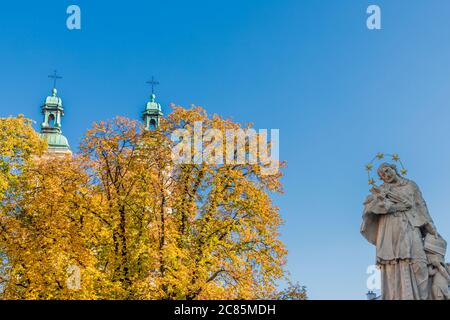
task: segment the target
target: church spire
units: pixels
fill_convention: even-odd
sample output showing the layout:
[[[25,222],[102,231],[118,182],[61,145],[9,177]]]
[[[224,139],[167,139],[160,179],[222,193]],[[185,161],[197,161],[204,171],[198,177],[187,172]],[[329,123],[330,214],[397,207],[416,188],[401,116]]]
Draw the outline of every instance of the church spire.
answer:
[[[160,104],[156,102],[156,96],[154,92],[154,86],[160,83],[156,81],[152,75],[152,79],[146,82],[152,86],[152,92],[150,97],[150,101],[147,103],[146,108],[142,114],[143,119],[147,130],[156,130],[159,126],[160,120],[163,115],[162,110]]]
[[[48,143],[48,153],[71,153],[67,138],[62,135],[61,124],[62,117],[64,116],[64,109],[62,99],[57,96],[56,81],[61,78],[55,70],[54,74],[48,77],[54,79],[52,94],[45,99],[44,104],[41,108],[43,116],[43,120],[40,133],[41,138]]]

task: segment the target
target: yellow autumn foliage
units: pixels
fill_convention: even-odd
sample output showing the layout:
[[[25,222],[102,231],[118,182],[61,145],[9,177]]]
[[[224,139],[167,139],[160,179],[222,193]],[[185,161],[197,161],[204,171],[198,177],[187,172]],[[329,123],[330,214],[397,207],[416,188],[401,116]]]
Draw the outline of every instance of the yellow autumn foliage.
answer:
[[[287,277],[285,267],[287,252],[280,238],[279,229],[282,222],[278,209],[271,201],[271,192],[282,193],[281,174],[263,175],[258,164],[221,165],[191,164],[173,164],[171,157],[170,133],[179,128],[192,129],[195,121],[201,121],[204,127],[221,130],[241,128],[240,125],[216,115],[209,117],[203,109],[174,107],[173,113],[163,120],[157,131],[145,131],[138,122],[121,117],[95,124],[86,134],[76,156],[51,158],[39,157],[45,148],[31,128],[29,121],[22,117],[1,119],[2,138],[0,142],[0,191],[3,199],[0,209],[0,297],[4,299],[274,299],[287,296],[301,299],[307,297],[302,287],[280,292],[277,285]]]

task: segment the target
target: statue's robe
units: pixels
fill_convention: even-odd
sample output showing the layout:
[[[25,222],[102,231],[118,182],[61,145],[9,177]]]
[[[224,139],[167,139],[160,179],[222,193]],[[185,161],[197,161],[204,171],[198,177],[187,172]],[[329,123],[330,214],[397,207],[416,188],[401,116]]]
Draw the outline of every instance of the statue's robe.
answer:
[[[427,258],[424,250],[422,229],[429,223],[433,223],[424,200],[418,187],[414,182],[403,179],[397,184],[384,184],[379,187],[382,192],[390,191],[395,197],[384,197],[380,199],[375,195],[369,196],[365,203],[361,232],[368,241],[376,246],[376,263],[381,268],[382,300],[415,300],[428,298],[429,288]],[[399,209],[399,202],[407,205],[409,209]]]

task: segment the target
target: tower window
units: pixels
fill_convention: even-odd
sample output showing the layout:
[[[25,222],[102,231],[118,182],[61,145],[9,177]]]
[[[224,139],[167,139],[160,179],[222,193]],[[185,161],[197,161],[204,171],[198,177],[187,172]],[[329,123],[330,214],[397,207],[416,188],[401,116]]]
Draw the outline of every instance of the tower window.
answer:
[[[55,116],[52,114],[51,113],[48,117],[48,122],[49,126],[54,126],[55,124]]]
[[[156,128],[156,123],[155,119],[151,119],[150,122],[149,129],[151,130],[155,130]]]

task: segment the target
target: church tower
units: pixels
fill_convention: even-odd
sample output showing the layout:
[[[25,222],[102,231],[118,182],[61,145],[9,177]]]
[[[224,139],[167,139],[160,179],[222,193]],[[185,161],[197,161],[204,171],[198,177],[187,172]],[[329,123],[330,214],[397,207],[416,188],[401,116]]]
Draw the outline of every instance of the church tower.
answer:
[[[52,90],[52,95],[47,97],[42,107],[43,121],[41,125],[40,137],[48,143],[48,153],[52,155],[58,155],[71,154],[70,146],[69,146],[67,138],[62,134],[61,125],[61,121],[64,114],[64,110],[62,100],[57,96],[56,81]],[[57,77],[56,72],[55,75],[49,77]]]
[[[156,96],[154,93],[154,85],[160,84],[157,81],[156,82],[152,76],[152,80],[147,82],[147,83],[151,84],[152,88],[152,93],[150,97],[150,101],[147,103],[145,111],[141,114],[144,121],[147,130],[154,130],[158,128],[160,123],[160,119],[161,119],[163,115],[162,110],[160,104],[156,102]]]

